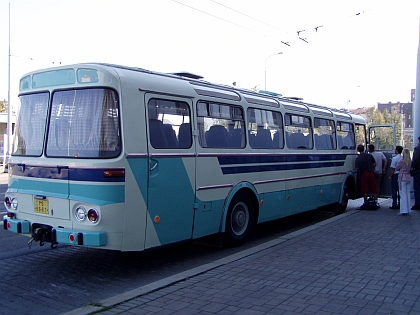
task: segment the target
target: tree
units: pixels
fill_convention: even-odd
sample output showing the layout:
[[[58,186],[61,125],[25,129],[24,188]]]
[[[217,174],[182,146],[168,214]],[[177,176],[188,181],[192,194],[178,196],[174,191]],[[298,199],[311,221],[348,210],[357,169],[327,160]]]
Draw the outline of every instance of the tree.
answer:
[[[0,102],[0,112],[4,112],[3,113],[8,111],[7,101],[5,100],[1,101]]]
[[[402,116],[399,112],[395,112],[395,111],[391,113],[386,109],[382,112],[373,107],[366,111],[367,122],[367,126],[379,124],[394,124],[395,128],[397,143],[399,143],[401,139],[401,122]],[[381,142],[377,144],[383,148],[388,147],[393,147],[393,137],[391,129],[382,129],[384,130],[378,131],[377,138],[376,142]],[[378,147],[377,145],[374,146]]]

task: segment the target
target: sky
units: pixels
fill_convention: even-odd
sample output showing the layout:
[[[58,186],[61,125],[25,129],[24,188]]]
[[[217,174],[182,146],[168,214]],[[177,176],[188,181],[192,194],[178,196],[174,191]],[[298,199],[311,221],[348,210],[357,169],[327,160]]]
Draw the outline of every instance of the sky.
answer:
[[[21,76],[33,70],[83,62],[102,62],[133,66],[160,72],[186,71],[203,76],[206,81],[228,85],[236,82],[238,87],[249,89],[268,90],[287,96],[299,97],[308,102],[335,108],[348,108],[371,107],[378,103],[409,102],[411,89],[416,87],[417,54],[419,45],[420,1],[416,0],[270,0],[248,1],[238,0],[71,0],[0,0],[0,100],[8,99],[9,39],[9,2],[10,6],[10,85],[11,105],[15,108],[18,102],[18,84]]]

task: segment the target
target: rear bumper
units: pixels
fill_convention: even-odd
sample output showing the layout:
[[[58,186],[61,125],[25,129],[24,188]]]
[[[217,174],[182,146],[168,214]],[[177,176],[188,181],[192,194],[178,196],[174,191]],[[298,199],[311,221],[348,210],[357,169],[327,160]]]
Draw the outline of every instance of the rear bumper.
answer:
[[[71,245],[88,246],[100,247],[101,246],[106,246],[107,241],[106,232],[91,232],[60,228],[51,228],[49,232],[51,240],[46,240],[47,242],[65,244]],[[15,233],[22,234],[30,234],[32,229],[31,228],[31,223],[26,220],[21,220],[4,216],[3,219],[3,225],[4,229]]]

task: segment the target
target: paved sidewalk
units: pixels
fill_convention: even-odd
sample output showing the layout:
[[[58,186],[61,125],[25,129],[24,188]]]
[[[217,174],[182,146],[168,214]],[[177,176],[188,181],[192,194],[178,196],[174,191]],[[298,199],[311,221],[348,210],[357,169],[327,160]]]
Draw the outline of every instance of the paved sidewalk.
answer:
[[[248,314],[256,315],[274,314],[420,314],[420,211],[414,211],[408,216],[397,216],[398,211],[389,209],[391,200],[382,200],[380,211],[365,211],[355,210],[360,204],[359,200],[351,203],[346,213],[228,257],[100,302],[95,306],[87,306],[66,314],[87,314],[95,311],[103,315],[120,314]]]

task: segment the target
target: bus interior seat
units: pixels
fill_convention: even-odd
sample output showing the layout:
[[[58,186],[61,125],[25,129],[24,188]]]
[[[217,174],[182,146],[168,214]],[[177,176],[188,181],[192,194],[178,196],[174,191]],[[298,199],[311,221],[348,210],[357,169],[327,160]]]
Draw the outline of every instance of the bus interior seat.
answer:
[[[162,121],[155,119],[149,119],[150,140],[151,143],[154,148],[167,148],[168,144],[163,130],[163,125]]]
[[[207,147],[214,148],[229,148],[228,135],[226,128],[222,125],[214,125],[210,127],[210,128],[206,133],[206,137]]]
[[[190,148],[191,146],[192,141],[191,136],[191,130],[190,123],[183,123],[180,125],[178,138],[179,144],[179,148]]]
[[[334,149],[333,140],[333,138],[329,135],[325,134],[323,135],[315,135],[315,143],[317,148],[320,149]]]
[[[163,131],[168,144],[168,147],[171,148],[177,148],[178,146],[178,140],[176,136],[175,132],[171,124],[163,124]]]
[[[350,135],[346,135],[348,136],[338,136],[338,147],[341,149],[355,149],[355,146],[352,140]]]
[[[268,129],[258,128],[257,133],[255,139],[255,144],[254,148],[265,148],[269,149],[273,148],[273,143],[272,141],[270,129]]]
[[[287,139],[287,144],[289,148],[302,148],[307,149],[309,146],[308,139],[301,133],[289,133],[289,135]]]
[[[243,148],[245,143],[244,132],[245,131],[241,128],[235,128],[237,129],[233,129],[229,134],[230,138],[229,137],[229,142],[232,148]]]
[[[274,134],[273,139],[273,148],[277,149],[282,148],[284,147],[283,136],[280,130],[279,130]]]

